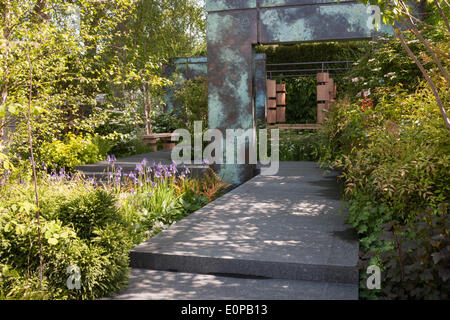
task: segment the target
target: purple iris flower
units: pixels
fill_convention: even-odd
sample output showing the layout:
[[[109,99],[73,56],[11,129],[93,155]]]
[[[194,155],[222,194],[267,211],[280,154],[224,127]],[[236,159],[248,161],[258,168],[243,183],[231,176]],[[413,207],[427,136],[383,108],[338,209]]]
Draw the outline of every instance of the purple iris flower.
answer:
[[[131,171],[128,175],[128,177],[134,180],[136,180],[136,177],[133,171]]]
[[[140,175],[144,173],[144,172],[143,168],[141,164],[137,164],[136,167],[136,168],[138,175]]]
[[[113,165],[117,160],[115,156],[116,155],[107,155],[106,160],[107,161],[109,165]]]
[[[177,168],[177,164],[173,161],[171,165],[170,164],[170,169],[174,174],[178,172]]]

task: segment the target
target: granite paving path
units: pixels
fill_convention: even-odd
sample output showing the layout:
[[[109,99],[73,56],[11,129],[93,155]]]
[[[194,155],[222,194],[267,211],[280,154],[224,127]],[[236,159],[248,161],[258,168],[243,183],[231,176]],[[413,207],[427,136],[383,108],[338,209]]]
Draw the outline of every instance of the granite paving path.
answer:
[[[259,175],[243,184],[133,249],[130,253],[132,271],[128,288],[112,299],[358,299],[358,241],[354,232],[345,222],[347,211],[341,195],[336,172],[325,172],[314,162],[281,162],[278,174],[273,176]]]

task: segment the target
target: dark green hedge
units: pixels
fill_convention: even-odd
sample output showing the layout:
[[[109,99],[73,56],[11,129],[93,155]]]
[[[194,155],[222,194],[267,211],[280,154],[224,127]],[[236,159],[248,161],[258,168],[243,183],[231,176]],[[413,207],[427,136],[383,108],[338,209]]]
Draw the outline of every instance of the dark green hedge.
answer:
[[[357,60],[363,51],[364,48],[367,41],[352,41],[350,42],[335,42],[313,43],[309,43],[289,45],[281,45],[259,46],[255,49],[257,53],[265,53],[267,57],[266,63],[270,64],[275,63],[298,62],[336,61],[341,60]]]

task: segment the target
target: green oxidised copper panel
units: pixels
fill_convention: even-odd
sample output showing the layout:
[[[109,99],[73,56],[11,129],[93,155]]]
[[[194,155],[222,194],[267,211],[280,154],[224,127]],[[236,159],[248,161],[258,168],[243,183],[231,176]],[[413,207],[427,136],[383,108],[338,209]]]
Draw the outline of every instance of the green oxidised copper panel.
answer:
[[[225,139],[226,129],[250,129],[254,127],[254,120],[252,82],[252,65],[253,53],[251,43],[256,42],[257,35],[256,28],[256,11],[249,10],[221,13],[209,13],[207,19],[208,101],[208,122],[210,128],[216,128],[221,130]],[[227,164],[216,166],[219,175],[233,184],[238,184],[249,179],[254,175],[255,165]],[[243,152],[248,153],[248,147]],[[226,150],[224,142],[224,155]]]
[[[341,1],[335,0],[260,0],[260,7],[271,7],[290,6],[299,5],[297,6],[304,5],[310,5],[325,4],[334,3],[357,2],[354,0],[339,0]]]
[[[315,41],[338,40],[371,38],[372,32],[368,26],[369,16],[365,5],[357,3],[339,3],[341,4],[321,5],[310,5],[297,7],[293,7],[270,9],[261,9],[260,17],[261,21],[261,43],[280,43],[308,41]],[[382,31],[390,31],[389,27],[383,26]]]
[[[243,9],[254,8],[256,8],[256,1],[258,0],[207,0],[206,3],[206,11],[209,12],[217,11]]]

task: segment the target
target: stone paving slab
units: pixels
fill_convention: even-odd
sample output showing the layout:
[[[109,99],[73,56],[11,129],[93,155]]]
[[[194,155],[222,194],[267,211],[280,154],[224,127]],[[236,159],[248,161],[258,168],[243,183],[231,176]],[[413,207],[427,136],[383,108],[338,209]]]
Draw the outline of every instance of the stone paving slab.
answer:
[[[149,240],[134,248],[130,254],[132,267],[195,273],[214,274],[233,274],[283,279],[309,280],[358,284],[357,262],[358,258],[358,240],[348,225],[344,225],[347,212],[340,196],[338,185],[336,181],[337,173],[333,172],[324,175],[322,170],[313,162],[282,162],[277,176],[257,176],[201,209]]]
[[[110,299],[119,300],[337,300],[358,300],[358,286],[353,284],[343,284],[309,281],[300,281],[273,279],[251,279],[217,276],[213,275],[178,272],[172,272],[140,269],[134,268],[131,272],[128,288]]]

